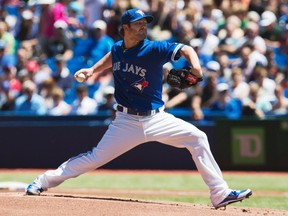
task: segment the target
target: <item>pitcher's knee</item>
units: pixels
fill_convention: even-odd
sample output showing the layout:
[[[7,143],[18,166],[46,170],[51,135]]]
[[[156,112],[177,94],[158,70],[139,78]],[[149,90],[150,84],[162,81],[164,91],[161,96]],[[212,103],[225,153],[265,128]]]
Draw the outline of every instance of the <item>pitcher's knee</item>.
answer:
[[[209,147],[208,137],[207,137],[206,133],[205,133],[201,131],[201,132],[198,133],[197,136],[196,140],[197,144],[203,147]]]

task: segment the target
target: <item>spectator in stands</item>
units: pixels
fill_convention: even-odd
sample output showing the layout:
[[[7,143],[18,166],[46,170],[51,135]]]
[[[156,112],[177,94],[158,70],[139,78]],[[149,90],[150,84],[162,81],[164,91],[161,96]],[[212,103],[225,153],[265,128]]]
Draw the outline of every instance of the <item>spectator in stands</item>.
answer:
[[[275,89],[275,94],[276,98],[274,102],[273,103],[271,113],[277,115],[283,115],[288,114],[288,99],[286,96],[285,98],[283,87],[281,85],[277,85]]]
[[[214,3],[212,0],[203,0],[202,2],[202,6],[203,10],[200,18],[199,19],[200,22],[199,23],[200,28],[202,28],[202,22],[208,22],[204,25],[209,24],[210,28],[209,26],[210,30],[209,30],[214,36],[218,30],[218,26],[214,19],[213,21],[212,14],[213,8],[215,8]]]
[[[221,10],[217,8],[213,8],[211,12],[211,18],[217,25],[217,31],[218,33],[220,29],[224,28],[225,24],[225,19],[223,11],[221,11]]]
[[[279,45],[279,41],[281,33],[281,29],[278,24],[276,15],[271,11],[269,11],[267,10],[261,14],[261,19],[259,23],[261,27],[260,34],[261,37],[263,37],[268,48],[278,48],[280,44]]]
[[[26,80],[31,80],[38,86],[40,86],[42,82],[50,78],[51,78],[51,74],[52,72],[50,68],[47,64],[41,63],[35,58],[30,58],[25,64],[25,68],[20,70],[19,70],[17,75],[19,79],[23,82]]]
[[[98,108],[98,111],[112,111],[114,110],[114,106],[116,103],[114,96],[114,87],[110,86],[107,86],[104,90],[104,95],[103,95],[105,99],[104,103],[100,104]]]
[[[281,80],[281,72],[280,74],[281,69],[279,65],[277,64],[276,59],[276,55],[274,51],[275,50],[268,49],[265,54],[265,58],[266,57],[268,62],[267,67],[268,73],[268,77],[278,82],[280,78]]]
[[[107,35],[107,25],[105,21],[101,20],[96,20],[93,24],[91,29],[91,33],[89,37],[89,41],[87,47],[89,47],[87,54],[86,52],[87,62],[87,66],[92,65],[99,60],[110,51],[114,42],[112,38]],[[92,79],[89,79],[94,83],[88,82],[89,92],[89,96],[94,98],[98,103],[102,103],[104,101],[103,92],[106,86],[113,86],[113,80],[112,69],[107,69],[103,73],[95,75]]]
[[[25,69],[21,71],[20,76],[23,77],[25,76],[25,80],[27,80],[28,79],[33,81],[34,83],[35,81],[35,76],[37,72],[38,74],[40,67],[38,61],[34,59],[31,59],[26,63],[25,68]]]
[[[22,48],[29,47],[30,53],[29,52],[30,58],[34,56],[39,56],[41,51],[41,47],[39,41],[38,34],[39,36],[39,11],[38,11],[33,7],[27,7],[19,11],[20,15],[15,28],[15,38],[17,42],[16,47],[16,52],[20,47]]]
[[[283,77],[279,83],[280,83],[284,90],[285,91],[287,91],[287,96],[285,97],[288,97],[288,68],[287,66],[285,70],[284,68],[283,75]]]
[[[226,83],[219,83],[217,86],[218,95],[218,99],[213,103],[211,105],[208,109],[211,111],[212,111],[211,113],[213,116],[213,111],[218,111],[218,115],[220,111],[221,113],[219,114],[223,117],[225,117],[229,118],[233,116],[233,117],[237,117],[237,118],[241,116],[242,106],[242,105],[241,101],[236,98],[232,98],[230,95],[229,90],[229,85]]]
[[[169,41],[173,40],[180,41],[184,39],[182,36],[186,37],[182,34],[182,28],[180,27],[179,31],[176,35],[175,33],[175,37],[173,38],[171,31],[167,30],[161,30],[161,27],[159,26],[154,26],[154,27],[149,33],[149,37],[151,40],[160,41]],[[187,40],[189,36],[187,34]],[[178,39],[176,38],[177,36],[178,38]]]
[[[120,10],[118,9],[120,8],[111,9],[113,14],[111,14],[107,21],[107,35],[111,37],[114,41],[117,41],[121,39],[121,36],[119,34],[119,27],[121,24],[121,15],[122,15]]]
[[[54,87],[52,91],[52,96],[51,94],[53,101],[53,105],[48,110],[48,115],[57,116],[68,115],[70,112],[71,108],[72,107],[63,100],[64,96],[64,92],[61,88],[57,87]]]
[[[222,1],[222,0],[220,1],[216,0],[218,1],[213,1],[218,3],[216,4],[219,5],[219,9],[221,9],[222,10],[224,14],[230,15],[236,12],[237,14],[237,8],[240,7],[241,7],[241,10],[248,10],[250,1],[228,1],[226,0]],[[236,9],[235,7],[236,4]],[[256,1],[258,0],[254,0]]]
[[[288,64],[288,14],[284,16],[283,16],[279,22],[281,23],[281,33],[279,41],[280,41],[279,49],[280,53],[285,60],[283,61],[286,61],[286,64]],[[284,64],[283,64],[280,66],[284,65],[285,68],[285,62]]]
[[[9,81],[0,81],[0,110],[3,111],[12,111],[14,110],[15,100],[16,97],[14,92],[11,90],[10,83]]]
[[[218,83],[226,82],[224,76],[224,75],[221,70],[221,65],[216,61],[212,60],[208,62],[207,63],[205,68],[207,73],[213,73],[217,74],[217,77]]]
[[[218,84],[218,77],[217,73],[211,72],[209,73],[208,73],[204,82],[204,86],[203,86],[200,94],[201,96],[201,107],[210,107],[212,103],[213,103],[217,100],[218,96],[217,86]]]
[[[243,99],[243,108],[242,115],[245,116],[253,116],[261,119],[265,118],[266,114],[272,110],[272,105],[269,100],[264,97],[260,97],[259,94],[259,85],[256,83],[254,82],[249,84],[250,88],[249,96]]]
[[[54,80],[56,83],[64,92],[71,91],[75,82],[74,78],[67,66],[67,62],[66,61],[62,55],[56,55],[55,58],[56,65],[56,69],[53,75],[52,75]]]
[[[75,115],[90,115],[95,114],[97,113],[98,105],[96,101],[88,96],[88,90],[86,85],[78,85],[76,89],[76,91],[77,99],[72,103],[72,107],[70,113],[70,114]]]
[[[249,11],[247,14],[247,19],[250,23],[251,22],[259,23],[260,19],[260,15],[255,11]]]
[[[15,36],[16,40],[20,43],[23,41],[28,41],[31,43],[32,43],[35,47],[38,42],[37,37],[38,31],[36,19],[34,17],[33,11],[29,9],[26,9],[21,12],[21,15],[19,21],[18,19],[19,24],[17,28],[14,30],[16,31]]]
[[[55,79],[50,78],[42,82],[39,86],[38,91],[40,96],[42,96],[45,102],[45,107],[46,105],[47,109],[51,109],[54,105],[52,94],[53,91],[57,86],[54,80]]]
[[[44,49],[45,53],[48,58],[55,58],[56,55],[62,55],[65,60],[69,60],[73,55],[72,45],[71,40],[66,37],[65,32],[66,31],[68,26],[66,22],[62,20],[59,20],[54,23],[55,35],[48,40]]]
[[[16,65],[17,75],[21,70],[25,69],[25,65],[26,65],[29,59],[29,55],[27,50],[23,47],[21,47],[17,49],[16,56]]]
[[[55,20],[54,18],[54,23],[59,20],[62,20],[66,22],[66,24],[71,25],[76,24],[79,22],[73,17],[69,17],[68,13],[69,7],[69,5],[72,0],[57,0],[55,4],[52,9],[54,12]]]
[[[283,19],[283,16],[287,16],[288,14],[288,6],[287,2],[283,1],[279,3],[279,17],[280,21],[282,17]]]
[[[81,24],[80,25],[80,21],[77,17],[73,16],[70,16],[68,12],[71,7],[69,9],[69,6],[72,1],[73,0],[57,0],[55,4],[52,9],[53,10],[55,15],[54,22],[54,23],[60,20],[64,21],[69,27],[75,27],[79,28]],[[77,5],[80,6],[77,8],[81,10],[81,5]],[[77,1],[77,3],[81,4],[81,1]],[[54,35],[55,33],[55,28],[54,30]],[[74,8],[75,10],[75,7]]]
[[[7,46],[7,43],[3,40],[0,39],[0,76],[2,76],[4,72],[4,68],[11,68],[15,67],[15,60],[14,55],[6,53],[5,51]]]
[[[92,65],[99,60],[106,54],[111,50],[112,46],[114,43],[113,39],[106,34],[107,32],[107,25],[105,21],[101,20],[96,20],[93,24],[91,29],[91,33],[89,41],[89,44],[86,46],[89,47],[87,55],[87,59],[88,65]]]
[[[248,83],[244,81],[244,77],[240,68],[236,67],[235,66],[232,70],[231,80],[230,85],[230,93],[233,98],[236,98],[242,101],[244,97],[245,98],[248,97],[250,89],[250,88]]]
[[[191,40],[194,38],[195,38],[195,34],[194,30],[193,25],[192,23],[186,20],[182,21],[184,22],[179,23],[179,32],[177,36],[177,42],[183,43],[184,44],[189,45]]]
[[[265,10],[265,3],[264,5],[262,0],[254,0],[249,2],[248,10],[251,11],[256,11],[258,14],[262,14]]]
[[[34,81],[38,87],[39,86],[42,85],[40,84],[47,80],[51,79],[52,75],[52,71],[48,64],[46,64],[42,62],[40,62],[36,60],[39,65],[39,69],[38,70],[34,75]]]
[[[8,31],[8,27],[6,22],[2,21],[0,21],[0,40],[2,40],[6,43],[5,52],[5,53],[10,54],[14,54],[15,52],[15,47],[16,41],[13,35]]]
[[[208,20],[203,20],[200,25],[200,38],[202,41],[202,42],[199,48],[199,58],[203,61],[204,65],[209,61],[213,60],[214,56],[214,52],[217,50],[219,43],[219,38],[215,35],[211,33],[212,29],[211,29],[213,25],[212,21]]]
[[[242,47],[241,46],[240,53],[241,63],[237,66],[240,67],[242,69],[245,80],[247,82],[251,81],[253,79],[252,75],[254,68],[258,65],[267,66],[268,64],[267,58],[262,54],[258,51],[254,49],[254,45],[252,44],[247,44]]]
[[[38,38],[41,50],[43,51],[41,52],[45,51],[44,47],[46,43],[46,41],[52,37],[53,33],[53,25],[55,21],[55,14],[53,10],[52,9],[55,3],[55,0],[39,0],[35,2],[40,8],[39,18],[38,29]]]
[[[7,82],[7,84],[9,87],[10,92],[16,97],[20,94],[22,86],[21,82],[20,82],[16,76],[16,71],[15,67],[4,67],[3,71],[4,73],[2,77],[2,82]]]
[[[219,31],[217,35],[219,39],[219,47],[215,50],[220,51],[228,54],[229,55],[236,55],[238,50],[242,45],[244,42],[243,40],[244,32],[241,28],[241,21],[237,16],[233,15],[231,15],[226,19],[225,28],[219,30]]]
[[[37,89],[36,85],[33,81],[29,80],[26,80],[23,84],[22,89],[23,95],[22,95],[17,98],[16,97],[15,106],[15,112],[16,114],[33,115],[43,115],[47,113],[47,109],[44,100],[44,98],[38,94],[37,93]]]
[[[236,1],[238,2],[234,2],[230,5],[232,6],[231,9],[231,14],[233,14],[237,16],[239,18],[241,22],[240,27],[241,29],[245,29],[247,25],[248,21],[247,12],[248,12],[247,8],[243,2],[244,1]]]
[[[71,1],[68,6],[68,12],[69,20],[76,20],[74,21],[69,23],[68,28],[68,29],[71,34],[72,41],[78,38],[82,38],[87,36],[85,25],[85,18],[83,13],[84,7],[83,8],[83,3],[79,1]]]
[[[201,103],[201,97],[200,95],[196,95],[192,98],[191,103],[192,119],[192,120],[197,121],[199,121],[204,119],[204,114],[202,110]]]
[[[40,40],[41,44],[42,52],[45,52],[47,47],[49,47],[46,42],[56,38],[63,37],[63,35],[59,36],[59,28],[65,28],[66,31],[68,27],[68,25],[77,25],[78,23],[77,19],[68,16],[67,9],[68,11],[68,5],[70,1],[71,0],[58,0],[56,3],[55,0],[38,0],[37,3],[41,5],[42,9],[39,25],[40,31]],[[54,24],[58,21],[62,21],[62,23],[58,22],[55,27],[55,25]],[[67,59],[72,57],[71,56],[67,56]],[[66,33],[64,31],[62,34]],[[48,57],[50,57],[49,54]]]
[[[218,62],[220,66],[219,72],[219,76],[222,77],[223,82],[229,83],[231,79],[232,68],[232,64],[227,53],[225,52],[218,52],[220,53],[216,53],[216,62]]]
[[[267,49],[265,41],[259,34],[259,26],[257,23],[253,22],[248,22],[245,31],[244,43],[247,44],[253,44],[254,46],[254,50],[255,50],[262,54],[265,54]]]
[[[268,72],[266,67],[262,66],[256,66],[253,72],[254,80],[253,82],[257,83],[259,87],[258,94],[259,97],[264,97],[270,101],[271,102],[275,100],[275,90],[276,84],[274,80],[267,77],[268,76]]]
[[[218,98],[218,92],[217,88],[218,82],[218,77],[217,73],[211,72],[209,73],[208,73],[205,80],[204,81],[204,85],[200,87],[200,88],[197,93],[193,96],[191,101],[192,119],[195,120],[201,120],[204,118],[204,114],[202,110],[204,108],[209,108]]]
[[[22,42],[18,44],[18,49],[23,49],[21,48],[25,49],[26,53],[27,56],[25,56],[29,59],[34,58],[38,58],[39,60],[39,56],[41,58],[42,53],[39,53],[40,50],[38,49],[38,45],[34,46],[36,45],[32,43],[29,42],[31,41],[22,41]]]
[[[91,28],[96,20],[103,19],[103,13],[106,7],[105,2],[107,1],[99,0],[92,0],[94,1],[88,0],[84,0],[84,12],[86,20],[85,22],[87,26],[86,27],[87,29]],[[124,2],[120,2],[124,4],[126,3]]]
[[[161,26],[161,30],[168,30],[172,32],[175,32],[177,25],[177,8],[175,4],[175,2],[169,2],[160,0],[158,1],[152,1],[150,6],[151,10],[151,15],[155,16],[154,17],[154,20],[152,24],[152,26],[150,25],[147,27]]]
[[[168,110],[172,108],[185,108],[189,109],[191,105],[190,103],[191,103],[192,98],[196,93],[196,89],[194,88],[190,88],[182,90],[182,91],[178,89],[172,88],[170,88],[170,90],[168,93],[168,99],[165,104],[165,108]]]

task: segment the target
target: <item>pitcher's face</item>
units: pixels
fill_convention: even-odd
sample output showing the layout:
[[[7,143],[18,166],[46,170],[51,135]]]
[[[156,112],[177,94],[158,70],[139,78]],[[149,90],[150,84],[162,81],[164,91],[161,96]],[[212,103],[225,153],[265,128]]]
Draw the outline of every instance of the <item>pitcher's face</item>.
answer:
[[[143,40],[147,35],[147,22],[145,18],[142,19],[132,23],[129,24],[131,25],[128,25],[127,31],[130,37],[131,37],[138,40]]]

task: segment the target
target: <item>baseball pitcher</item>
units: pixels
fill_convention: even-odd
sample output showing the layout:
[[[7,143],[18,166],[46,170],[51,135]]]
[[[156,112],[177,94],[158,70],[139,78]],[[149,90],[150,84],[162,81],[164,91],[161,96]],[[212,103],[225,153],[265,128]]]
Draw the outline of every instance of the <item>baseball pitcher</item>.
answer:
[[[221,172],[211,152],[206,134],[193,125],[164,111],[164,103],[161,97],[162,93],[163,65],[170,61],[175,61],[182,56],[190,63],[191,67],[180,69],[172,69],[167,77],[167,81],[171,86],[181,89],[188,88],[202,81],[203,75],[197,54],[192,47],[179,43],[171,43],[163,41],[151,41],[147,39],[147,23],[153,22],[153,17],[144,13],[138,9],[131,9],[122,14],[121,21],[121,33],[123,40],[116,42],[109,53],[91,67],[82,69],[75,73],[74,78],[85,75],[85,81],[95,73],[99,73],[109,68],[113,69],[115,92],[115,98],[117,102],[117,108],[116,117],[109,126],[101,141],[90,151],[72,158],[62,164],[55,170],[49,170],[35,179],[27,188],[26,195],[38,195],[51,187],[55,187],[64,181],[100,167],[117,157],[137,146],[145,142],[154,141],[180,148],[187,148],[190,152],[200,174],[210,190],[210,197],[213,205],[216,209],[249,197],[252,193],[251,189],[237,190],[230,189],[224,180]]]

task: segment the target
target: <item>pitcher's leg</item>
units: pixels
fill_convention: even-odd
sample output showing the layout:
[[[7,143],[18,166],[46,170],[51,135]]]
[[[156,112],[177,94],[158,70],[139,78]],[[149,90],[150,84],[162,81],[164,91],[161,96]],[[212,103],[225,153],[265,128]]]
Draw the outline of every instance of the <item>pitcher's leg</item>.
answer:
[[[106,153],[97,147],[94,147],[93,150],[88,152],[69,159],[61,165],[55,170],[48,170],[43,174],[37,177],[37,179],[33,182],[39,187],[45,190],[49,188],[57,186],[66,180],[72,178],[76,177],[82,174],[98,168],[99,167],[107,163],[118,156],[118,154],[114,154],[114,152]],[[105,142],[105,137],[103,137],[103,142]],[[116,152],[121,154],[121,151]],[[114,149],[117,150],[117,148]]]
[[[117,117],[117,121],[115,121],[111,124],[103,137],[96,147],[93,148],[93,150],[88,152],[69,159],[69,160],[65,162],[55,170],[49,170],[43,174],[37,177],[37,179],[33,182],[38,188],[47,189],[56,186],[60,184],[64,181],[70,178],[76,177],[82,174],[100,167],[131,149],[144,142],[143,130],[139,130],[139,126],[142,125],[136,121],[129,121],[129,119],[125,119],[125,116]],[[125,124],[122,124],[124,120]],[[129,136],[126,134],[129,133]]]
[[[203,179],[208,186],[210,190],[210,196],[212,203],[217,203],[224,199],[231,191],[228,187],[227,183],[223,178],[222,173],[211,152],[207,137],[205,133],[199,130],[196,140],[196,144],[187,144],[186,147],[190,152],[198,170],[200,173]],[[185,144],[185,141],[182,143]]]
[[[210,148],[206,134],[193,125],[187,122],[177,118],[167,113],[162,113],[156,118],[152,119],[148,124],[152,127],[147,127],[146,134],[151,141],[156,140],[162,143],[181,148],[186,147],[190,152],[198,170],[200,173],[203,179],[210,189],[211,199],[213,203],[219,202],[225,198],[231,191],[228,187],[227,183],[223,178],[221,171],[212,154]]]

